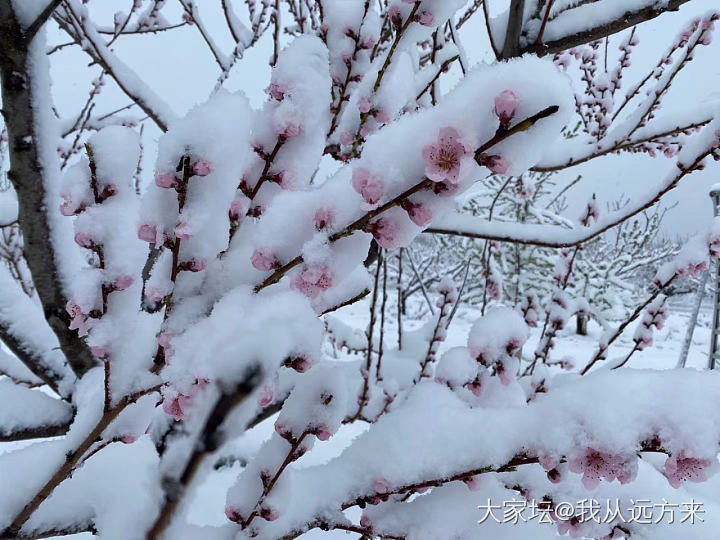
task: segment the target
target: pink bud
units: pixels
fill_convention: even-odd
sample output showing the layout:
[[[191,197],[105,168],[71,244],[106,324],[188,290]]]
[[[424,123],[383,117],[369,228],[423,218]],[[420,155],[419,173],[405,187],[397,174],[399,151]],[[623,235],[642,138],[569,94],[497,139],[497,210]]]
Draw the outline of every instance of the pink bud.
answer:
[[[174,232],[176,238],[183,240],[188,240],[192,237],[192,233],[194,232],[192,227],[189,223],[185,222],[181,222],[175,227]]]
[[[258,405],[263,408],[267,407],[274,401],[275,397],[275,391],[273,386],[267,385],[263,385],[260,390],[258,398]]]
[[[373,116],[377,122],[381,124],[385,124],[389,122],[389,115],[385,112],[380,110],[376,110],[373,115]]]
[[[550,482],[554,484],[559,484],[562,480],[562,475],[558,469],[555,468],[550,470],[547,473],[547,477]]]
[[[499,156],[491,156],[487,158],[485,165],[494,173],[497,174],[506,174],[510,167],[510,162],[506,158]]]
[[[497,95],[494,100],[495,106],[495,111],[501,122],[504,127],[507,127],[515,113],[518,105],[518,99],[514,92],[510,90],[505,90]]]
[[[272,82],[269,86],[268,91],[272,98],[278,101],[284,100],[285,94],[285,89],[279,83]]]
[[[417,17],[417,21],[422,25],[430,27],[434,26],[435,22],[435,16],[431,13],[427,11],[422,11]]]
[[[210,162],[201,158],[200,160],[196,161],[192,166],[192,171],[194,175],[199,176],[206,176],[210,174],[212,170],[212,166]]]
[[[375,480],[374,487],[374,491],[378,494],[385,494],[391,491],[390,485],[385,478],[380,478]]]
[[[90,235],[84,232],[77,232],[74,237],[75,242],[81,247],[89,249],[93,247],[94,243]]]
[[[207,266],[207,261],[202,258],[193,258],[187,265],[187,270],[191,272],[199,272],[205,270]]]
[[[348,132],[343,132],[340,136],[340,143],[343,145],[348,146],[352,145],[354,141],[354,135]]]
[[[126,444],[130,444],[134,443],[137,439],[134,434],[125,434],[121,436],[120,435],[119,439],[122,443]]]
[[[372,105],[369,99],[365,98],[361,98],[358,102],[357,106],[359,111],[362,113],[367,113],[371,110],[372,106]]]
[[[238,199],[234,199],[231,204],[229,211],[229,219],[233,221],[238,221],[247,211],[247,205],[245,201]]]
[[[165,188],[174,188],[177,184],[177,180],[174,173],[170,172],[158,172],[155,176],[155,182],[158,187]]]
[[[158,234],[156,225],[147,223],[143,223],[145,224],[141,224],[138,230],[138,238],[143,241],[150,243],[157,243],[157,234]]]
[[[99,359],[104,359],[108,357],[109,353],[107,348],[103,346],[94,346],[90,348],[93,355],[94,356]]]
[[[320,231],[328,228],[332,228],[335,220],[335,215],[334,211],[330,208],[320,208],[316,211],[314,215],[313,220],[316,230]]]
[[[431,211],[425,206],[421,204],[416,204],[408,203],[406,209],[411,220],[415,224],[419,227],[424,227],[428,225],[432,220],[433,216]]]
[[[122,275],[117,277],[114,281],[112,285],[113,289],[117,291],[122,291],[128,288],[133,284],[134,280],[133,276],[127,275]]]
[[[476,397],[481,397],[483,392],[483,388],[481,384],[477,382],[472,382],[474,383],[470,383],[467,387],[473,395],[478,396]]]
[[[279,514],[276,510],[268,508],[262,508],[260,512],[260,516],[264,519],[268,521],[273,521],[279,518]]]
[[[370,518],[366,515],[362,515],[360,521],[360,525],[364,528],[365,528],[369,529],[371,526],[371,522]]]
[[[332,435],[332,433],[326,425],[322,425],[316,428],[314,433],[317,438],[321,441],[327,441]]]
[[[298,357],[293,359],[291,363],[291,367],[296,371],[300,373],[305,373],[311,368],[311,364],[307,358],[303,357]]]
[[[278,266],[278,262],[276,258],[269,248],[262,247],[256,249],[251,256],[251,263],[254,268],[261,271],[268,271],[272,270]]]
[[[243,519],[241,515],[238,510],[229,506],[225,508],[225,514],[227,518],[231,521],[238,523],[243,521]]]

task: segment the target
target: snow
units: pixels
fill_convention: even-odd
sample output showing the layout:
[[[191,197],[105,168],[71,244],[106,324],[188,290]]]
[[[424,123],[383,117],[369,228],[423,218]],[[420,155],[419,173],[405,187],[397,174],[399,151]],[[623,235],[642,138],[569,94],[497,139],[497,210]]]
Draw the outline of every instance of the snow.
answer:
[[[68,403],[48,396],[40,391],[19,386],[7,379],[0,379],[0,437],[11,435],[16,431],[20,431],[24,429],[30,430],[44,426],[59,426],[68,423],[72,415],[72,408]]]

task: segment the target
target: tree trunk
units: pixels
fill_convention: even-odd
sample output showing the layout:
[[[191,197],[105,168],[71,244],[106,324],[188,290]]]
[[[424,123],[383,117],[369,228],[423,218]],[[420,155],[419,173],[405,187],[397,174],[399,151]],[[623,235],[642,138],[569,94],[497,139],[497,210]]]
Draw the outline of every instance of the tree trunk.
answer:
[[[588,332],[587,331],[587,315],[583,312],[578,312],[576,315],[576,334],[585,336]]]
[[[43,102],[43,97],[32,95],[35,86],[29,64],[29,44],[12,8],[10,0],[0,0],[0,75],[2,79],[2,112],[7,129],[10,164],[8,176],[17,194],[19,209],[19,223],[23,234],[24,246],[24,255],[33,278],[33,282],[44,309],[45,318],[56,335],[68,362],[79,377],[96,364],[84,342],[69,328],[70,318],[65,309],[67,300],[63,293],[56,264],[56,251],[51,239],[44,179],[45,172],[37,144],[43,133],[36,133],[36,118],[44,113],[50,114],[51,103]],[[38,111],[41,107],[49,110]]]

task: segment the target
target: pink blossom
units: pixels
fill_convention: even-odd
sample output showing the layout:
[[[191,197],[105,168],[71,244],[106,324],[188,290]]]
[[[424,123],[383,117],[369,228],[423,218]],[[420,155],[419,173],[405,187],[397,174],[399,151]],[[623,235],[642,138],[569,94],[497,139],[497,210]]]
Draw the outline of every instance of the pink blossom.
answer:
[[[380,124],[384,124],[388,123],[390,119],[389,116],[386,112],[380,110],[376,110],[373,114],[374,119]]]
[[[505,386],[509,385],[513,381],[514,377],[512,373],[507,370],[502,363],[498,363],[496,367],[496,373],[499,378],[502,385]]]
[[[387,13],[392,23],[397,27],[402,26],[403,22],[402,14],[398,5],[394,4],[388,8]]]
[[[372,126],[371,126],[366,123],[362,125],[359,131],[360,136],[364,138],[371,134],[374,130]]]
[[[286,138],[292,138],[300,136],[304,134],[304,124],[303,126],[301,115],[289,112],[283,116],[277,115],[273,117],[271,123],[273,131],[276,135]]]
[[[677,456],[671,455],[666,460],[663,473],[672,487],[679,488],[685,480],[696,483],[707,481],[707,470],[713,463],[713,459],[706,459],[690,457],[686,457],[683,451]]]
[[[358,102],[357,106],[359,111],[362,113],[367,113],[372,109],[372,105],[369,99],[367,98],[361,98]]]
[[[497,174],[506,174],[510,168],[511,164],[509,160],[501,156],[490,156],[486,158],[484,165],[494,173]]]
[[[542,468],[547,471],[554,469],[558,466],[560,462],[558,458],[554,456],[547,455],[540,457],[539,462]]]
[[[177,421],[185,419],[190,405],[191,405],[192,397],[181,393],[179,393],[171,398],[165,397],[162,408],[165,413],[173,417]]]
[[[145,289],[145,297],[154,302],[159,302],[165,297],[167,293],[162,290],[161,288],[152,286],[147,286]]]
[[[66,193],[62,193],[61,196],[63,200],[60,206],[60,211],[63,216],[72,216],[77,214],[81,212],[83,208],[75,201],[73,199],[71,195]]]
[[[170,172],[158,172],[155,176],[155,182],[158,187],[165,188],[174,188],[177,184],[177,179],[174,173]]]
[[[120,275],[113,281],[112,288],[116,291],[122,291],[127,289],[133,284],[134,280],[133,276],[129,275]]]
[[[303,356],[297,356],[299,357],[292,358],[289,363],[289,367],[300,373],[305,373],[310,369],[311,365],[309,360]]]
[[[93,240],[89,234],[85,232],[77,232],[74,237],[75,242],[80,246],[88,249],[93,248],[94,244]]]
[[[386,494],[391,491],[391,487],[387,480],[383,478],[377,478],[374,483],[374,489],[375,493],[380,494]]]
[[[582,482],[586,489],[591,490],[598,486],[601,478],[609,482],[617,479],[622,483],[627,483],[636,476],[637,468],[637,458],[633,455],[626,456],[617,454],[611,454],[588,447],[578,455],[569,460],[569,467],[571,471],[583,475]]]
[[[279,265],[278,260],[270,250],[269,248],[261,247],[254,251],[251,257],[251,263],[254,268],[261,271],[267,271],[272,270]]]
[[[192,236],[193,231],[193,227],[187,222],[181,222],[175,227],[174,231],[175,237],[184,240],[189,240]]]
[[[383,195],[383,183],[380,177],[363,168],[354,168],[352,178],[352,186],[363,198],[366,204],[361,208],[364,210],[370,210],[377,207]]]
[[[108,357],[109,353],[108,349],[104,346],[91,346],[90,349],[93,356],[99,359],[105,359]]]
[[[481,397],[483,393],[484,388],[483,387],[478,381],[475,381],[468,384],[467,387],[470,392],[477,397]]]
[[[427,11],[422,11],[416,16],[416,20],[422,25],[430,27],[434,26],[435,22],[435,16],[431,13]]]
[[[285,425],[278,421],[275,421],[274,428],[275,432],[283,438],[287,440],[292,440],[293,436],[292,431],[288,430]]]
[[[285,86],[275,82],[271,82],[268,88],[268,92],[272,98],[278,101],[282,101],[287,93],[287,90]]]
[[[366,515],[362,515],[360,519],[360,524],[363,528],[370,529],[371,527],[371,522],[370,518]]]
[[[290,170],[285,170],[276,175],[275,179],[278,184],[283,189],[292,189],[295,187],[296,175],[294,171]]]
[[[400,231],[397,223],[384,217],[379,218],[379,219],[367,226],[367,231],[372,234],[379,245],[386,249],[394,249]]]
[[[325,207],[316,210],[313,219],[314,227],[319,231],[333,227],[335,220],[335,213],[333,209]]]
[[[207,267],[207,261],[203,258],[194,258],[189,261],[183,264],[183,269],[192,272],[199,272],[205,270]]]
[[[106,199],[116,194],[118,190],[116,184],[110,182],[105,185],[105,186],[102,191],[101,195],[102,199]]]
[[[171,349],[171,344],[172,334],[165,331],[160,331],[156,336],[156,340],[159,345],[165,349]]]
[[[577,517],[574,517],[569,520],[561,520],[557,522],[557,526],[558,532],[561,536],[569,533],[572,538],[581,538],[583,535],[584,537],[582,524]]]
[[[148,223],[144,223],[139,226],[138,232],[138,238],[143,241],[150,243],[157,243],[157,239],[158,233],[156,225]]]
[[[278,519],[280,515],[275,509],[265,507],[260,510],[260,516],[267,521],[274,521]]]
[[[448,181],[438,182],[434,183],[433,188],[433,192],[438,195],[442,197],[452,197],[459,191],[460,187],[456,183],[452,183]]]
[[[341,144],[345,146],[349,146],[353,144],[354,140],[354,135],[351,133],[346,131],[342,133],[341,134],[339,139]]]
[[[201,159],[197,161],[192,165],[192,173],[197,176],[205,176],[209,175],[212,171],[212,165],[208,160]]]
[[[365,49],[373,49],[376,43],[375,39],[372,37],[365,37],[360,43],[360,48]]]
[[[268,406],[274,402],[275,396],[275,388],[270,385],[263,385],[260,390],[258,398],[258,405],[263,408]]]
[[[431,181],[438,182],[448,181],[453,184],[457,184],[462,159],[470,153],[470,149],[460,140],[461,136],[459,132],[454,128],[450,127],[445,127],[440,130],[438,142],[430,143],[424,146],[422,150],[423,159],[428,163],[425,170],[426,175]]]
[[[419,227],[425,227],[432,221],[433,215],[431,211],[425,205],[419,204],[415,204],[409,201],[405,201],[402,206],[408,213],[408,215],[412,222]]]
[[[297,290],[310,298],[314,298],[321,292],[330,288],[333,283],[333,276],[329,269],[323,265],[314,265],[307,267],[297,274],[291,282],[291,288]]]
[[[555,468],[548,471],[547,472],[547,477],[550,482],[554,484],[557,484],[561,482],[563,477],[562,476],[561,472],[556,468]]]
[[[329,428],[325,425],[321,425],[314,430],[314,435],[321,441],[327,441],[333,435]]]
[[[506,89],[495,97],[494,101],[495,107],[495,112],[499,119],[502,126],[508,127],[516,111],[518,104],[518,99],[516,95],[513,91]]]
[[[74,330],[78,330],[78,334],[80,337],[87,335],[90,325],[89,318],[75,300],[71,298],[66,304],[66,312],[71,316],[71,322],[68,329]]]
[[[238,523],[242,522],[243,520],[242,516],[237,509],[229,506],[225,508],[225,514],[227,518],[231,521]]]
[[[247,201],[246,197],[242,199],[234,199],[231,204],[228,215],[230,220],[235,221],[239,221],[243,215],[245,215],[248,209]]]

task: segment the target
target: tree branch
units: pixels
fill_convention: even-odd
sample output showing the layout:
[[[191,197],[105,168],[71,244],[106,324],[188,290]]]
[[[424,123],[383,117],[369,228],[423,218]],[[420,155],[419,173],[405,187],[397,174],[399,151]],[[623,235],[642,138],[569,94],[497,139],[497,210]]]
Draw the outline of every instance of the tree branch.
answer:
[[[522,53],[520,46],[520,39],[523,23],[523,17],[525,0],[512,0],[509,10],[508,21],[504,45],[501,53],[501,58],[506,60],[510,58],[519,57]]]
[[[69,429],[71,421],[62,424],[41,426],[35,426],[26,428],[22,428],[6,433],[0,433],[0,442],[12,442],[36,439],[44,438],[57,437],[65,435]]]
[[[25,30],[25,39],[29,42],[32,40],[42,26],[49,18],[55,10],[61,3],[64,0],[51,0],[46,7],[29,27]]]
[[[534,43],[523,49],[518,48],[518,52],[515,56],[526,53],[533,53],[541,56],[558,53],[571,48],[598,40],[617,33],[631,27],[653,19],[669,11],[676,11],[684,4],[691,0],[669,0],[666,7],[660,7],[660,3],[654,3],[639,10],[626,12],[620,17],[611,22],[587,29],[583,31],[544,43]],[[508,58],[505,49],[502,58]],[[510,25],[507,32],[510,36]]]

